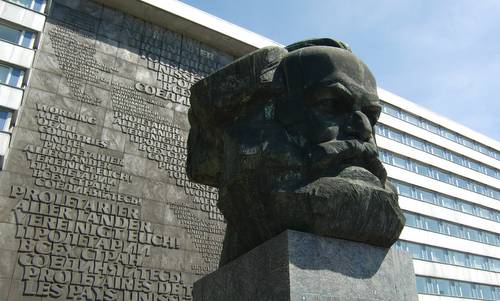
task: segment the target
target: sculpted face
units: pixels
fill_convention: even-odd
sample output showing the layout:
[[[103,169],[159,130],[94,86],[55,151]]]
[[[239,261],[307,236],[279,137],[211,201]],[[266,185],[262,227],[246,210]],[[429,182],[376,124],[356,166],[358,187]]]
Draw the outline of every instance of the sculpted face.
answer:
[[[290,52],[282,48],[277,50],[259,50],[211,76],[194,89],[190,114],[191,127],[188,158],[188,174],[203,183],[219,187],[218,207],[226,218],[227,228],[220,265],[225,264],[285,230],[290,229],[326,236],[363,242],[387,248],[396,241],[404,225],[404,217],[398,205],[396,192],[386,181],[386,172],[378,157],[374,128],[381,111],[375,80],[368,67],[349,51],[337,46],[317,46],[294,47]],[[250,84],[247,90],[237,88],[246,85],[256,73],[258,83]],[[203,103],[197,99],[207,95],[211,101]],[[266,70],[273,70],[272,78],[267,76]]]
[[[350,52],[342,49],[330,47],[310,47],[290,53],[282,62],[284,77],[288,85],[293,85],[289,98],[278,106],[278,120],[282,122],[289,133],[300,138],[303,143],[300,147],[309,150],[308,174],[312,177],[331,176],[336,176],[340,171],[349,166],[360,166],[379,178],[382,187],[385,183],[386,173],[377,156],[377,150],[373,128],[379,118],[381,107],[377,93],[375,80],[366,66]]]

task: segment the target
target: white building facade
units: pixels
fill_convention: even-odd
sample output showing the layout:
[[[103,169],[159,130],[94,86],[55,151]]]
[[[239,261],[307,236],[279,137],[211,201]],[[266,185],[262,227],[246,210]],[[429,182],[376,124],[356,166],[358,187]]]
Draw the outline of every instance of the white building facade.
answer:
[[[377,140],[380,150],[380,156],[386,167],[390,180],[398,189],[400,206],[405,211],[407,225],[395,247],[409,251],[413,255],[419,301],[500,300],[500,143],[444,118],[381,88],[378,96],[383,100],[384,108],[377,127]],[[17,113],[22,104],[24,86],[28,85],[30,69],[36,50],[44,37],[40,35],[43,29],[50,4],[45,0],[0,0],[0,159],[8,155],[9,143],[12,130],[16,123]],[[242,54],[260,47],[277,44],[265,38],[174,0],[131,0],[126,2],[109,0],[102,0],[98,2],[152,21],[175,16],[183,21],[172,22],[187,33],[191,31],[194,36],[224,36],[226,40],[213,44],[224,51],[224,47],[231,48],[229,52]],[[151,9],[137,12],[137,5],[146,5]]]
[[[500,146],[497,142],[380,88],[379,97],[384,101],[384,108],[377,129],[377,140],[380,150],[380,157],[384,163],[391,181],[398,189],[400,206],[404,210],[407,221],[396,247],[408,251],[413,255],[417,284],[420,300],[500,300],[500,175],[499,170]]]
[[[32,65],[36,49],[37,49],[41,38],[40,34],[42,31],[45,23],[49,0],[0,0],[0,168],[3,164],[3,160],[7,153],[13,127],[22,102],[23,94],[29,78],[29,71]]]

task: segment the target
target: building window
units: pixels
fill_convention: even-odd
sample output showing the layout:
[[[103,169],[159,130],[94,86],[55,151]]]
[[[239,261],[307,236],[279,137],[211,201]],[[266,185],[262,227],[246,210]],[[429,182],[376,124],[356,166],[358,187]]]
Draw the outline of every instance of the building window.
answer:
[[[436,203],[434,199],[434,195],[432,192],[424,190],[420,190],[418,191],[417,191],[419,195],[418,194],[418,199],[419,199],[425,202],[434,204]]]
[[[45,9],[46,4],[45,0],[8,0],[8,1],[19,5],[29,9],[32,10],[43,13]]]
[[[441,206],[447,208],[454,210],[457,210],[455,200],[443,195],[439,195],[438,197],[440,201]],[[465,212],[462,207],[462,212]],[[439,205],[439,202],[438,203]]]
[[[416,164],[416,172],[419,174],[429,177],[431,177],[432,173],[430,168],[428,166],[417,163]]]
[[[18,68],[0,64],[0,83],[3,84],[15,87],[21,87],[23,82],[24,72],[24,71]]]
[[[402,183],[398,183],[398,185],[396,185],[398,193],[399,194],[407,197],[414,198],[414,197],[412,194],[412,190],[411,186]]]
[[[404,169],[408,169],[408,161],[403,158],[395,156],[394,155],[392,163],[393,165]]]
[[[414,138],[410,140],[410,144],[411,146],[420,150],[428,152],[426,148],[426,145],[422,140]]]
[[[5,132],[9,131],[11,119],[12,115],[10,111],[2,108],[0,106],[0,132]]]
[[[35,33],[33,32],[15,28],[5,24],[0,23],[0,39],[8,42],[28,48],[33,48],[35,37]]]
[[[387,104],[384,103],[383,107],[383,111],[388,114],[397,118],[401,118],[400,111],[399,109],[391,105]]]

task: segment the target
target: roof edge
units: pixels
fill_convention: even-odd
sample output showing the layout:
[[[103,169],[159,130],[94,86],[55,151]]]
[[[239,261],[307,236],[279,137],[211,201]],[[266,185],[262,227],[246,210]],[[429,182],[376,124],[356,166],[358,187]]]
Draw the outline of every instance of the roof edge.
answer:
[[[196,8],[176,0],[135,0],[131,1],[115,0],[93,0],[99,3],[124,12],[185,35],[190,37],[210,46],[218,49],[236,57],[239,57],[256,49],[268,46],[282,46],[282,45],[269,39]]]
[[[415,103],[382,88],[378,87],[379,97],[383,100],[397,107],[398,107],[422,117],[464,136],[494,149],[498,151],[500,150],[500,143],[494,139],[467,127],[450,119],[432,111]]]

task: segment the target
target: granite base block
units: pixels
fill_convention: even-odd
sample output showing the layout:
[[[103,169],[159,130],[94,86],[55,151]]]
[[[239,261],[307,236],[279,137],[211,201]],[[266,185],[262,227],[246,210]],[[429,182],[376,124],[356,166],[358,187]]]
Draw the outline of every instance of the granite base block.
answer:
[[[377,247],[362,243],[338,239],[322,237],[306,233],[288,230],[201,279],[194,284],[194,301],[236,301],[257,300],[290,301],[414,301],[418,300],[416,289],[415,278],[411,256],[405,252]]]

